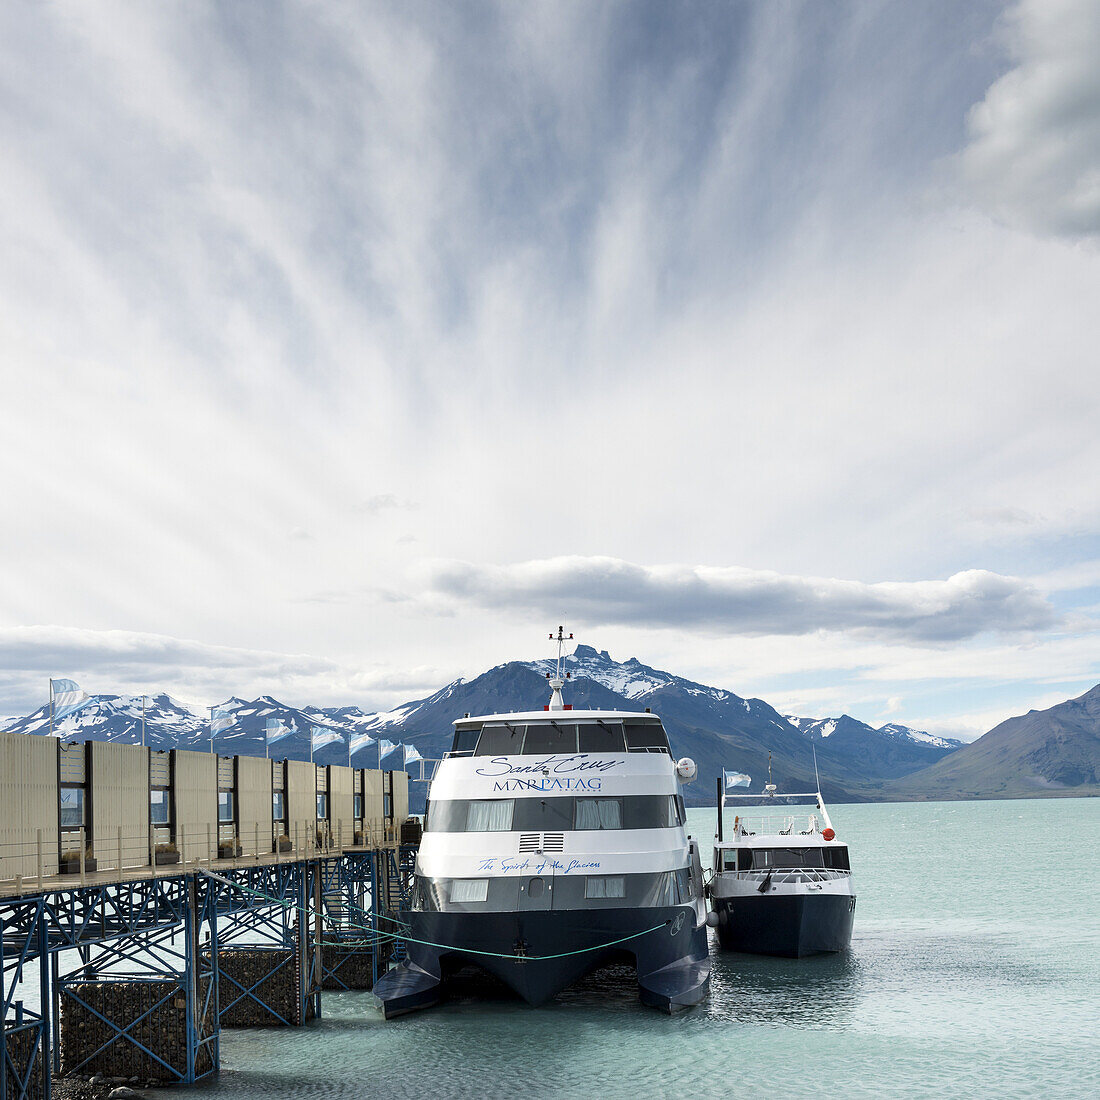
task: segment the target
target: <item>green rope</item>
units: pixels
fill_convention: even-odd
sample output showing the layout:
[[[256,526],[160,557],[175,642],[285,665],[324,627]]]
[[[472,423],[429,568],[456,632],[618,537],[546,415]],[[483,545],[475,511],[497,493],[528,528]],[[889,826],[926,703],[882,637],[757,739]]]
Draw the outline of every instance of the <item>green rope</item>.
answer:
[[[418,939],[403,934],[387,932],[377,928],[349,921],[343,926],[369,932],[374,935],[444,950],[460,951],[465,954],[514,960],[533,961],[546,961],[584,954],[618,945],[651,933],[669,925],[671,921],[666,921],[645,930],[604,943],[585,948],[543,956],[525,956],[446,945]],[[242,892],[279,905],[285,909],[291,908],[300,909],[292,901],[276,898],[242,884],[221,880]],[[344,947],[359,946],[374,946],[371,941],[322,941],[322,946]],[[331,926],[341,927],[322,910],[319,916]],[[307,907],[300,910],[307,920],[316,915],[316,911],[311,912]]]

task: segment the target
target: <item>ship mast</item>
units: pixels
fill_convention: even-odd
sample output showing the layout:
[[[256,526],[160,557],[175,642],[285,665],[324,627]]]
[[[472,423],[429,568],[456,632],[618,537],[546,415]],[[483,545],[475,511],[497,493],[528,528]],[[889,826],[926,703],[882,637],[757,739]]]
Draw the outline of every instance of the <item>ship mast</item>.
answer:
[[[564,658],[563,649],[565,642],[573,640],[573,633],[565,634],[563,626],[559,625],[557,634],[550,633],[549,639],[558,643],[556,670],[554,677],[547,673],[547,678],[552,689],[552,693],[548,709],[552,711],[563,710],[565,706],[561,692],[565,682],[570,676],[569,672],[563,676],[562,671]]]

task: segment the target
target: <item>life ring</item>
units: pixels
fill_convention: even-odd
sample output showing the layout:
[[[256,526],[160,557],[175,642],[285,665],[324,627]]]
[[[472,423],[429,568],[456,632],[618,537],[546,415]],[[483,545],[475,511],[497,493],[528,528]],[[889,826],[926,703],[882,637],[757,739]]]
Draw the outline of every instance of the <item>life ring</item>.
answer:
[[[827,828],[822,831],[823,838],[827,841],[832,841],[835,837],[835,831],[831,828]]]

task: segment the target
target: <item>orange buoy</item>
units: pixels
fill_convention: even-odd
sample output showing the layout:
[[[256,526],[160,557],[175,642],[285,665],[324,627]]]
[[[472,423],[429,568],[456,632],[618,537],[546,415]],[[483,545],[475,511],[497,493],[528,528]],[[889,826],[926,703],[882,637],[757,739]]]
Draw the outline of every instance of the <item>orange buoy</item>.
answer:
[[[835,831],[831,828],[826,828],[822,834],[823,838],[827,841],[832,841],[835,837]]]

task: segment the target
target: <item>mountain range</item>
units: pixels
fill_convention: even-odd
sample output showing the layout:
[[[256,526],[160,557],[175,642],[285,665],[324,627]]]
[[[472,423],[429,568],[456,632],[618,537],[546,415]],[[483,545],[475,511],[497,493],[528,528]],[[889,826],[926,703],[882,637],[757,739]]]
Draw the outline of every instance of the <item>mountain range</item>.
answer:
[[[606,652],[581,644],[565,662],[571,678],[566,700],[578,708],[639,711],[647,707],[662,717],[676,755],[692,757],[701,776],[687,791],[690,805],[713,804],[715,779],[725,767],[751,776],[751,790],[759,791],[770,775],[780,790],[813,790],[815,770],[827,801],[848,801],[1080,793],[1100,793],[1100,685],[1079,699],[1006,721],[971,745],[893,723],[876,728],[847,715],[820,719],[781,714],[762,699],[748,698],[646,666],[636,658],[618,663]],[[273,756],[308,760],[310,726],[336,731],[342,740],[317,751],[316,763],[347,763],[349,738],[360,733],[414,745],[426,759],[437,759],[450,747],[453,721],[462,715],[540,709],[548,698],[547,676],[556,667],[551,659],[502,664],[471,680],[458,679],[429,696],[384,712],[367,712],[357,707],[290,707],[269,696],[226,701],[234,722],[214,739],[216,752],[263,755],[266,720],[279,717],[292,731],[271,750]],[[142,697],[101,695],[55,725],[54,734],[63,738],[141,742]],[[209,712],[161,694],[144,699],[145,742],[153,748],[210,749]],[[45,706],[7,725],[12,732],[49,734],[49,708]],[[356,765],[378,767],[376,747],[356,753]],[[424,787],[414,783],[413,804],[422,804]],[[387,757],[386,767],[400,767],[400,756]]]

